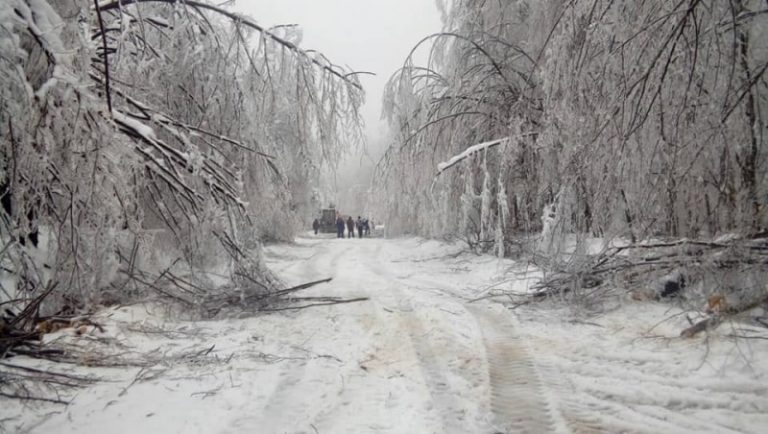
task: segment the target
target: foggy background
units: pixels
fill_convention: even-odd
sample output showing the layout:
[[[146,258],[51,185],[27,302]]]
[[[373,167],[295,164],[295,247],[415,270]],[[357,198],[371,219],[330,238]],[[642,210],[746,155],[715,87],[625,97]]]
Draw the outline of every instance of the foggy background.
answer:
[[[361,112],[365,122],[366,143],[341,162],[335,179],[329,179],[327,194],[342,213],[356,216],[365,214],[365,195],[369,188],[373,168],[388,143],[385,123],[381,121],[381,96],[387,80],[400,67],[413,47],[425,36],[440,31],[440,16],[434,0],[294,0],[266,1],[243,0],[235,2],[234,9],[249,16],[258,23],[266,27],[288,24],[298,24],[304,35],[300,45],[303,49],[317,49],[336,64],[358,71],[372,72],[377,75],[363,74],[359,76],[366,93],[366,102]],[[428,49],[426,44],[417,53],[416,59],[426,59]]]

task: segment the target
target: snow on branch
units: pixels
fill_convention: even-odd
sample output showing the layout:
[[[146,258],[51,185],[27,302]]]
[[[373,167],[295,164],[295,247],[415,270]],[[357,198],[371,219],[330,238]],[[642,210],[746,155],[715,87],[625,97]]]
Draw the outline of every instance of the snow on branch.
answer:
[[[191,0],[107,0],[97,4],[98,9],[102,11],[119,8],[132,4],[155,2],[160,3],[179,4],[196,8],[206,9],[217,13],[253,29],[268,37],[276,42],[310,61],[322,69],[334,75],[357,89],[362,90],[362,86],[356,81],[349,78],[355,74],[339,72],[334,65],[329,62],[326,64],[320,61],[318,56],[311,56],[295,44],[285,39],[281,38],[242,15],[230,12],[226,10],[204,2]]]
[[[148,144],[161,155],[162,159],[155,158],[148,149],[136,148],[139,153],[147,160],[153,164],[153,169],[169,186],[186,199],[194,206],[203,197],[186,183],[177,169],[190,171],[192,165],[189,154],[175,149],[157,138],[152,128],[114,109],[111,115],[116,123],[128,133]],[[237,189],[233,186],[234,178],[233,174],[229,173],[221,166],[217,166],[208,160],[204,160],[201,168],[204,175],[203,179],[211,188],[215,195],[238,206],[242,206]]]
[[[188,137],[170,128],[170,125],[182,128],[188,131],[190,136],[206,136],[222,142],[228,143],[240,149],[251,152],[268,159],[275,159],[276,157],[260,151],[250,146],[242,141],[231,138],[225,135],[214,132],[183,122],[132,97],[125,91],[118,87],[111,88],[115,93],[124,98],[127,103],[140,110],[145,120],[150,120],[159,125],[168,131],[183,143],[187,142]],[[88,75],[98,83],[103,84],[103,80],[96,74],[92,72]]]
[[[508,137],[489,141],[471,146],[461,153],[451,157],[448,161],[439,163],[437,167],[438,169],[438,175],[447,169],[453,166],[461,161],[478,152],[507,142],[511,139]]]
[[[12,9],[16,15],[45,54],[47,61],[51,68],[50,74],[46,74],[46,79],[35,90],[35,96],[40,99],[44,99],[49,90],[55,87],[61,81],[73,85],[77,85],[77,77],[69,71],[70,57],[61,39],[62,20],[48,2],[41,0],[31,0],[27,2],[14,2]]]
[[[506,138],[497,139],[478,144],[471,146],[460,153],[450,158],[448,161],[439,163],[437,166],[438,171],[437,175],[441,174],[445,170],[453,166],[472,155],[480,151],[494,147],[499,145],[508,143],[513,137],[504,137]],[[537,136],[539,134],[534,132],[528,132],[514,137],[517,139],[521,139],[525,137]]]

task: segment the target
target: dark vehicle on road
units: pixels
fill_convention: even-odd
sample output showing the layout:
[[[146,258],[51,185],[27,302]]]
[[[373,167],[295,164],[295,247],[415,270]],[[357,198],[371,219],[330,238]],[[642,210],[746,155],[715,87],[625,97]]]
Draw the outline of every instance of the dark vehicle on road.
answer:
[[[330,208],[326,209],[322,209],[320,212],[320,233],[336,233],[336,212],[335,208]]]

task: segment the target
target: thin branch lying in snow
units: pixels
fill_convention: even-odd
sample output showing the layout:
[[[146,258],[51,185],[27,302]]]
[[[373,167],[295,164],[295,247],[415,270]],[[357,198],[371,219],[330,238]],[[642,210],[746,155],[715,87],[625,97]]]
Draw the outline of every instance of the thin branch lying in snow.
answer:
[[[293,310],[298,310],[311,307],[332,305],[349,303],[369,300],[369,297],[358,297],[360,298],[346,299],[341,299],[325,302],[314,303],[303,305],[297,306],[293,306],[278,308],[269,308],[261,309],[262,312],[273,312]]]
[[[11,394],[0,392],[0,396],[13,399],[17,399],[31,401],[37,401],[53,403],[58,404],[69,405],[70,403],[69,401],[65,401],[57,399],[53,399],[49,398],[32,396],[28,395],[19,395]]]
[[[208,397],[213,396],[221,390],[223,386],[223,384],[215,388],[205,391],[195,392],[191,394],[190,393],[190,397],[198,396],[198,395],[202,397],[202,399],[204,399]]]
[[[323,283],[330,282],[333,278],[327,278],[318,280],[302,284],[275,292],[269,296],[282,296],[287,294],[293,292],[309,288],[318,284]]]
[[[36,374],[40,374],[48,376],[65,378],[66,379],[73,380],[85,383],[94,383],[100,380],[96,377],[80,376],[78,375],[46,370],[25,366],[4,362],[0,362],[0,366],[30,372]]]

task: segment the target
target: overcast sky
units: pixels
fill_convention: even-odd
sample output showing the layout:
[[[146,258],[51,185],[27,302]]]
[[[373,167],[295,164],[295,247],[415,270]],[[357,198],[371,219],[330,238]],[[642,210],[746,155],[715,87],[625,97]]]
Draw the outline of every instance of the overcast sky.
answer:
[[[299,24],[303,30],[302,49],[316,49],[324,54],[335,64],[347,66],[353,70],[375,72],[376,76],[361,75],[360,78],[367,95],[363,115],[366,122],[369,141],[374,143],[380,127],[381,97],[384,85],[393,72],[400,67],[413,46],[424,37],[440,30],[440,18],[434,0],[237,0],[235,9],[250,16],[258,23],[267,27],[282,24]]]

